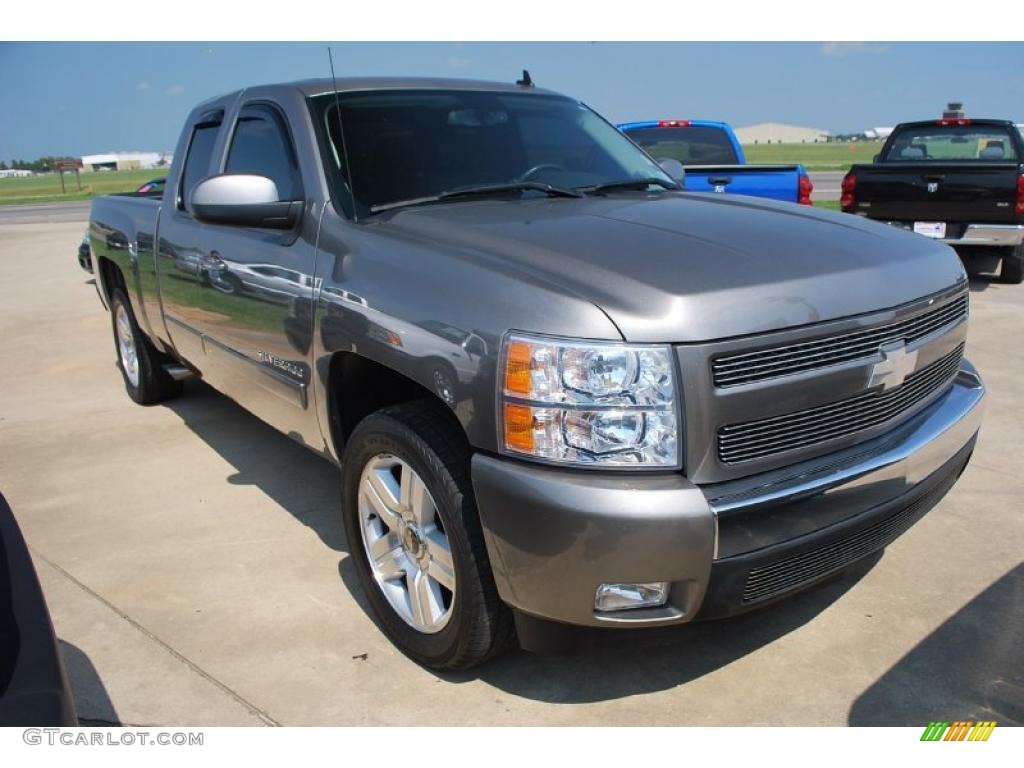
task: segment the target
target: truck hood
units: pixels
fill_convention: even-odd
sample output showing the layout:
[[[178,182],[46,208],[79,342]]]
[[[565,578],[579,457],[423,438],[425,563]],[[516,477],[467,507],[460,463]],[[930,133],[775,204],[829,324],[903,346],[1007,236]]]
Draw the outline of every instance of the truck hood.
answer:
[[[626,194],[604,197],[507,201],[474,201],[399,210],[381,223],[381,229],[508,272],[520,271],[590,301],[605,312],[629,342],[685,342],[708,341],[826,321],[892,307],[947,289],[967,278],[953,250],[920,236],[853,216],[751,198],[689,193]],[[525,315],[522,330],[545,331],[530,327]]]

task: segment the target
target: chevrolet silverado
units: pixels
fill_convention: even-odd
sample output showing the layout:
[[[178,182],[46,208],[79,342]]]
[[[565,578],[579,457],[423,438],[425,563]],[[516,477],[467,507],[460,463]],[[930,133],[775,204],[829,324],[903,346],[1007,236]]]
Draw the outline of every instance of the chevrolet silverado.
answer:
[[[340,518],[357,575],[382,629],[403,652],[431,668],[468,668],[518,642],[535,649],[551,626],[650,627],[718,617],[765,606],[843,570],[904,532],[944,496],[968,463],[980,424],[984,385],[964,355],[969,307],[965,273],[953,250],[942,244],[877,223],[785,203],[685,191],[646,154],[582,102],[532,86],[454,80],[367,78],[250,87],[197,105],[186,120],[162,198],[100,196],[91,207],[90,241],[98,295],[110,312],[116,357],[129,397],[146,405],[181,393],[184,379],[197,375],[279,430],[340,466]]]

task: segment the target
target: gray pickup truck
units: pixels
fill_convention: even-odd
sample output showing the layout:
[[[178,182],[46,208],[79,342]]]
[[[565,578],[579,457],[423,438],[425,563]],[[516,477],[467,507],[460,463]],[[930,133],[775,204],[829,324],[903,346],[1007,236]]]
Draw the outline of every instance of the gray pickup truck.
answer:
[[[351,557],[379,624],[400,650],[427,666],[452,669],[479,664],[516,640],[529,649],[564,626],[649,627],[729,615],[771,603],[836,573],[894,540],[939,501],[966,467],[979,429],[985,387],[964,355],[969,307],[964,269],[949,246],[855,217],[756,199],[687,192],[644,152],[581,102],[536,87],[454,80],[351,79],[254,87],[205,102],[190,112],[162,198],[103,196],[93,203],[89,235],[100,300],[110,311],[119,363],[129,396],[146,405],[180,393],[184,377],[199,376],[274,427],[340,465],[341,511]]]

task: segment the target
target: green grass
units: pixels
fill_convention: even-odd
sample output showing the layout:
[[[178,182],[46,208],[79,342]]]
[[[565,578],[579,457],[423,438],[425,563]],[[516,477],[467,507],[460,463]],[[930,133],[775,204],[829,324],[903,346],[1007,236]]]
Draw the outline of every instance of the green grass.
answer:
[[[64,181],[66,192],[62,194],[59,174],[43,175],[20,178],[0,178],[0,204],[25,204],[87,200],[97,195],[133,191],[146,181],[166,176],[168,169],[144,169],[142,170],[79,173],[82,189],[78,189],[74,173],[64,173]]]
[[[841,210],[839,201],[814,201],[814,207],[817,207],[830,210],[839,211]]]
[[[882,142],[867,142],[807,144],[766,144],[744,145],[743,150],[748,163],[802,163],[807,170],[824,171],[846,171],[854,163],[871,163],[875,154],[881,150]]]

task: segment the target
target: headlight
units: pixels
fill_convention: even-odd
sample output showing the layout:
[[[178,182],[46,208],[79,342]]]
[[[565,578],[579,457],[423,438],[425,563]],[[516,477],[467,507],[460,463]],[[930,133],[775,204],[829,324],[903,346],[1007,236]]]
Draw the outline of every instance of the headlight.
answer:
[[[670,347],[569,341],[511,334],[504,340],[500,381],[502,445],[505,451],[558,463],[605,467],[675,467],[679,465],[679,432],[674,363]]]

